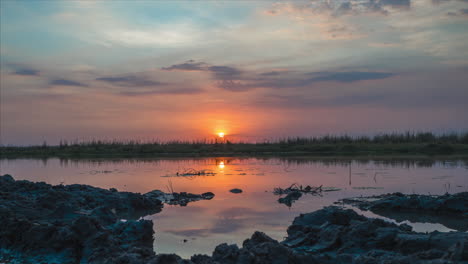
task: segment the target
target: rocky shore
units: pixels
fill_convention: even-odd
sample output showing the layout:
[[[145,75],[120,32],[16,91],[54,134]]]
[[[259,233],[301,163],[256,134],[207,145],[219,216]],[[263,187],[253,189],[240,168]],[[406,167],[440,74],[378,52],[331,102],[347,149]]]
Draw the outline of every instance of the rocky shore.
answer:
[[[213,198],[214,193],[207,193],[199,195],[184,193],[165,193],[157,190],[144,194],[140,194],[128,192],[119,192],[113,188],[109,190],[83,185],[61,185],[53,186],[42,182],[16,181],[9,175],[2,175],[0,181],[0,263],[146,263],[155,257],[153,250],[153,221],[138,219],[143,216],[160,212],[163,207],[164,203],[183,205],[194,201]]]
[[[399,193],[387,194],[376,196],[357,198],[344,199],[339,202],[356,206],[362,210],[368,210],[372,212],[400,222],[407,220],[414,222],[440,223],[452,229],[460,231],[468,231],[468,192],[461,192],[463,193],[440,195],[441,196],[421,195],[406,195]]]
[[[54,186],[44,183],[34,183],[26,181],[16,181],[9,175],[0,176],[0,263],[146,263],[157,264],[190,263],[201,264],[230,263],[321,263],[412,263],[468,263],[468,232],[448,232],[416,233],[406,224],[399,225],[382,220],[364,217],[349,209],[333,206],[296,217],[287,231],[288,237],[283,241],[279,242],[260,232],[256,232],[239,247],[235,245],[221,244],[216,247],[212,255],[193,255],[189,261],[172,254],[156,254],[153,250],[153,222],[139,219],[143,215],[158,213],[163,207],[164,203],[179,204],[183,205],[196,200],[213,198],[212,192],[198,195],[184,193],[168,194],[158,191],[142,194],[119,192],[115,189],[107,190],[84,185]],[[436,207],[438,213],[466,218],[468,192],[454,195],[412,197],[395,193],[355,205],[372,210],[373,206],[390,210],[417,210],[422,215]],[[409,197],[415,201],[406,203],[402,197]],[[392,207],[396,200],[401,202],[398,207]]]

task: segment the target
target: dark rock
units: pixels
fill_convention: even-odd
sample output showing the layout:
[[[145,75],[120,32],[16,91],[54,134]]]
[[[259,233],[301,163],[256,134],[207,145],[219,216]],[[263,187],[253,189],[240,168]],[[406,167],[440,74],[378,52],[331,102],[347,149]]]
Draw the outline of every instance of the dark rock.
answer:
[[[238,194],[244,192],[240,189],[236,188],[232,189],[229,191],[232,193]]]
[[[298,191],[295,191],[288,194],[284,197],[278,199],[278,202],[284,204],[289,207],[291,207],[294,202],[299,199],[302,195],[302,193]]]
[[[253,259],[255,263],[288,263],[292,258],[292,251],[288,248],[282,245],[277,241],[269,237],[263,233],[258,231],[253,234],[251,238],[244,241],[243,244],[243,249],[240,251],[247,251],[249,254],[243,254],[247,260],[247,258]]]
[[[229,245],[225,243],[218,245],[215,249],[212,256],[214,261],[219,261],[219,262],[228,264],[232,263],[236,263],[239,256],[239,249],[236,244],[230,245]]]
[[[206,200],[210,200],[215,197],[214,193],[210,192],[206,192],[202,194],[201,193],[202,198]]]
[[[183,263],[182,260],[183,262],[182,258],[174,254],[158,254],[155,259],[150,262],[149,264],[179,264]]]
[[[288,237],[281,243],[258,231],[243,242],[242,249],[235,245],[221,244],[216,247],[211,257],[206,255],[195,255],[189,260],[185,260],[174,254],[155,255],[153,251],[153,223],[148,220],[130,220],[140,217],[142,212],[162,210],[162,202],[168,203],[173,202],[182,205],[195,200],[212,198],[213,194],[198,195],[186,193],[167,194],[160,191],[152,191],[144,195],[106,190],[84,185],[54,186],[43,183],[33,183],[26,181],[16,181],[10,176],[0,176],[0,254],[0,263],[111,263],[194,264],[292,263],[296,264],[369,263],[385,264],[400,263],[426,263],[443,264],[468,263],[468,232],[448,232],[416,233],[407,225],[398,225],[379,219],[371,219],[358,214],[354,210],[332,206],[296,217],[287,231]],[[365,208],[390,208],[394,210],[415,210],[421,213],[429,211],[466,215],[466,194],[438,196],[409,196],[395,194],[372,202],[360,204]],[[123,215],[129,220],[122,222]]]
[[[421,263],[428,259],[442,261],[437,263],[455,263],[463,260],[464,245],[468,243],[468,234],[459,232],[442,233],[438,232],[428,233],[417,233],[410,230],[405,225],[401,226],[378,219],[371,219],[361,216],[349,209],[345,210],[337,207],[327,207],[318,211],[296,217],[292,224],[288,229],[288,238],[282,243],[292,249],[297,254],[312,254],[322,263],[339,263],[339,259],[348,259],[342,263]],[[452,252],[442,256],[441,252]],[[441,260],[451,258],[449,262]],[[327,258],[332,259],[327,262]]]
[[[191,261],[195,264],[214,264],[216,263],[210,256],[206,255],[196,254],[191,257]]]
[[[439,196],[421,195],[406,195],[399,193],[388,194],[361,198],[347,199],[341,200],[342,202],[356,206],[363,210],[369,210],[375,213],[395,220],[400,223],[407,220],[414,222],[440,223],[450,228],[461,231],[468,231],[468,191],[451,195],[448,194]]]
[[[151,221],[145,220],[134,221],[144,215],[160,212],[168,194],[158,191],[153,191],[145,195],[127,192],[119,192],[115,189],[107,190],[84,185],[75,184],[66,186],[62,185],[53,186],[42,182],[16,181],[9,175],[0,176],[0,235],[0,263],[13,258],[18,263],[146,263],[151,260],[157,259],[153,250],[153,226]],[[176,193],[171,195],[190,202],[214,196],[208,194],[204,196],[185,193],[181,194]]]

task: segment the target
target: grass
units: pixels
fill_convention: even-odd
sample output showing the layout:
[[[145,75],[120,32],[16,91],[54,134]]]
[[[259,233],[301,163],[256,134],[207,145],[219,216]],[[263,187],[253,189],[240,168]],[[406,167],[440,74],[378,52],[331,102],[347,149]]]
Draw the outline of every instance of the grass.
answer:
[[[57,145],[49,145],[45,144],[32,146],[0,146],[0,158],[11,158],[34,157],[42,158],[49,157],[126,157],[205,156],[228,156],[291,155],[429,155],[457,155],[468,156],[468,133],[435,134],[431,133],[407,133],[382,134],[370,137],[366,136],[353,137],[348,135],[336,136],[329,135],[321,137],[312,137],[306,138],[300,137],[280,139],[275,141],[269,141],[253,143],[227,141],[223,143],[218,143],[205,140],[189,142],[183,141],[155,142],[125,141],[101,141],[75,142],[71,143],[64,141]]]

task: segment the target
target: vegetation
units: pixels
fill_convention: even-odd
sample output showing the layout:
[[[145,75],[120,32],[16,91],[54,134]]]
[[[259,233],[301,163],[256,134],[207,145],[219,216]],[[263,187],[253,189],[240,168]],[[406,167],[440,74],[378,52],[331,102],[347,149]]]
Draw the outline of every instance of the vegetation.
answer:
[[[227,141],[223,143],[207,141],[195,141],[191,142],[179,141],[162,142],[118,141],[102,141],[76,142],[70,143],[63,141],[58,145],[50,145],[44,144],[37,146],[0,146],[0,158],[41,157],[147,157],[170,156],[207,156],[252,155],[397,155],[468,155],[468,133],[435,134],[431,133],[407,133],[380,134],[372,137],[364,136],[353,137],[348,135],[336,136],[329,135],[321,137],[304,138],[300,137],[253,143],[239,142],[234,143]]]

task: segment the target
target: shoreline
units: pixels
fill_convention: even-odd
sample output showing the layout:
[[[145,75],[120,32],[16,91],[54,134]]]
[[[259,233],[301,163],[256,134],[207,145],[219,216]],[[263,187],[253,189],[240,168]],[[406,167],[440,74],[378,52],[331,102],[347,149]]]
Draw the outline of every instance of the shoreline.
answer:
[[[320,153],[298,152],[272,152],[250,153],[173,153],[141,154],[111,154],[107,153],[97,154],[52,154],[48,155],[38,154],[6,154],[0,149],[0,160],[29,159],[71,159],[69,160],[78,159],[151,159],[178,158],[257,158],[300,158],[323,159],[353,159],[357,160],[390,159],[417,159],[440,160],[444,159],[455,160],[468,160],[468,153],[446,154],[434,154],[416,153],[412,154],[390,153]]]
[[[419,155],[426,156],[440,156],[453,155],[468,157],[468,133],[444,135],[435,135],[431,133],[420,133],[414,134],[406,133],[404,134],[385,134],[372,137],[330,136],[315,138],[290,138],[271,141],[249,143],[245,142],[232,142],[226,139],[219,140],[183,141],[153,142],[129,141],[107,141],[95,140],[87,142],[61,142],[57,145],[49,145],[45,142],[41,145],[18,146],[10,145],[0,145],[0,158],[37,157],[137,157],[184,157],[227,156],[390,156],[394,155],[415,156]]]
[[[185,260],[174,254],[159,254],[153,251],[153,226],[159,223],[148,220],[138,220],[141,216],[156,213],[163,209],[163,204],[172,202],[179,195],[191,202],[212,197],[210,193],[195,195],[183,193],[166,194],[157,190],[144,194],[120,192],[112,188],[108,190],[85,185],[52,185],[41,182],[17,181],[8,175],[0,176],[0,220],[5,229],[0,231],[0,262],[13,263],[38,263],[42,261],[64,263],[179,263],[211,264],[220,263],[351,263],[355,262],[390,263],[461,263],[468,260],[468,232],[447,232],[415,233],[405,224],[399,225],[358,215],[354,210],[333,206],[329,206],[314,212],[298,215],[288,230],[288,237],[283,241],[279,242],[258,231],[245,241],[240,249],[237,245],[220,244],[214,250],[212,255],[193,255],[190,260]],[[429,198],[433,206],[429,208],[431,213],[443,214],[448,210],[457,217],[468,218],[468,192],[458,194],[437,196],[388,194],[379,202],[367,202],[364,207],[371,209],[371,205],[381,208],[386,206],[392,211],[396,208],[414,206],[414,201],[420,201],[417,213],[424,214],[428,212],[425,207]]]

